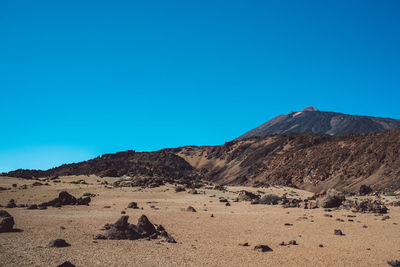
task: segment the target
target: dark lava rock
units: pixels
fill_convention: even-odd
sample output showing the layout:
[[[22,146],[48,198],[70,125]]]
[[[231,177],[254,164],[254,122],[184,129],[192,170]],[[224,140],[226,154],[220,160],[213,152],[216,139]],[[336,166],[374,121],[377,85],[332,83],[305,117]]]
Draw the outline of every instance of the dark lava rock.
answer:
[[[89,197],[85,197],[77,199],[66,191],[61,191],[63,192],[60,192],[58,197],[50,201],[39,204],[39,206],[46,206],[60,207],[66,205],[89,205],[91,198]]]
[[[166,242],[171,243],[177,243],[175,239],[173,237],[169,236],[166,237]]]
[[[393,261],[394,260],[386,262],[389,264],[387,265],[390,265],[394,267],[400,267],[400,261],[397,260]]]
[[[291,245],[297,245],[299,244],[295,241],[297,240],[290,240],[288,244]]]
[[[97,240],[100,239],[102,240],[107,239],[106,236],[105,236],[102,234],[99,234],[95,235],[93,239]]]
[[[265,245],[258,245],[254,247],[254,250],[257,250],[261,252],[265,252],[272,251],[272,250],[269,246]]]
[[[191,212],[196,212],[196,211],[192,206],[188,206],[186,209],[186,211]]]
[[[364,184],[362,185],[361,185],[359,190],[359,194],[363,196],[369,194],[373,191],[371,187]]]
[[[279,204],[282,200],[282,198],[277,195],[273,194],[268,194],[263,196],[262,196],[259,201],[259,204],[274,205],[275,205]]]
[[[145,215],[142,215],[138,220],[138,222],[137,227],[142,230],[143,230],[143,234],[142,235],[150,236],[152,234],[156,233],[156,230],[154,226],[148,219]]]
[[[75,265],[68,261],[65,261],[65,262],[57,266],[58,267],[75,267]]]
[[[133,240],[145,238],[149,239],[157,239],[159,235],[166,238],[165,242],[176,243],[176,242],[165,230],[161,225],[157,226],[157,229],[149,220],[144,214],[138,220],[138,224],[136,225],[127,223],[129,216],[124,215],[120,218],[113,224],[106,224],[103,228],[107,230],[105,235],[99,234],[94,237],[94,239],[99,239],[122,240]]]
[[[136,202],[131,202],[128,204],[128,208],[137,209],[139,209],[139,207],[138,207]]]
[[[121,214],[126,214],[126,212],[125,211],[121,211]]]
[[[30,210],[38,209],[38,205],[34,204],[30,205],[28,205],[27,209]]]
[[[0,210],[0,233],[3,232],[9,232],[13,231],[14,219],[8,212],[4,210]]]
[[[340,235],[340,236],[344,235],[340,229],[335,229],[334,232],[335,235]]]
[[[49,244],[50,247],[65,247],[72,246],[63,239],[56,239],[49,242]]]
[[[6,208],[13,208],[17,207],[17,206],[14,199],[10,199],[8,205],[7,203]]]
[[[175,192],[180,192],[185,191],[185,187],[181,186],[177,186],[176,188],[175,186]]]
[[[232,205],[228,202],[226,202],[225,206],[230,206]]]
[[[353,212],[370,213],[374,213],[383,214],[387,213],[388,209],[381,201],[377,200],[373,200],[367,199],[369,200],[359,201],[361,202],[355,201],[346,201],[345,203],[345,207],[348,208],[352,208]]]
[[[32,183],[32,186],[42,186],[43,184],[39,182],[36,182]]]

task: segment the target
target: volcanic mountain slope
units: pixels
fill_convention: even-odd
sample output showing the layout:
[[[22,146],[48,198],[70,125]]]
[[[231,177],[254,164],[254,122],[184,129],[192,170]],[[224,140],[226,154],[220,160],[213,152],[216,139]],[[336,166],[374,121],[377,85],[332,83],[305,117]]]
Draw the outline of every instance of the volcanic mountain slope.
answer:
[[[318,191],[322,189],[333,188],[350,191],[358,190],[359,186],[364,183],[379,188],[400,187],[400,129],[365,135],[354,135],[340,136],[320,135],[308,133],[259,137],[238,141],[232,141],[220,146],[206,147],[185,147],[171,150],[183,158],[199,171],[201,175],[215,182],[226,184],[280,184],[294,186],[312,191]]]
[[[356,191],[361,184],[367,184],[377,188],[400,188],[400,129],[382,132],[364,135],[354,135],[336,136],[306,133],[281,134],[233,141],[217,146],[190,146],[163,150],[152,152],[142,152],[128,151],[104,155],[88,161],[72,164],[67,164],[46,171],[30,170],[17,170],[6,174],[7,176],[28,178],[87,174],[93,174],[101,176],[119,177],[124,175],[128,175],[133,177],[142,175],[161,178],[168,180],[185,179],[194,180],[200,178],[223,184],[242,185],[259,185],[276,184],[293,186],[312,191],[318,191],[322,189],[333,188],[349,191]]]
[[[308,132],[322,134],[340,135],[349,134],[362,134],[380,132],[400,127],[400,120],[385,118],[352,115],[348,115],[340,113],[319,111],[313,107],[308,107],[299,112],[292,112],[286,115],[280,115],[272,119],[237,138],[239,140],[241,140],[252,137],[283,133],[295,133]]]

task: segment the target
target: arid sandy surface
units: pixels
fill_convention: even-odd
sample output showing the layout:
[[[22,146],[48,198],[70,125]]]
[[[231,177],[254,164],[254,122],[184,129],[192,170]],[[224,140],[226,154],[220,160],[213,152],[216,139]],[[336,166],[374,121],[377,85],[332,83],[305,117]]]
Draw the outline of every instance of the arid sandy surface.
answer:
[[[327,217],[324,209],[281,208],[283,206],[252,205],[248,202],[232,202],[230,207],[218,201],[220,195],[232,200],[238,196],[234,193],[199,188],[199,194],[193,195],[186,192],[175,193],[174,186],[170,185],[152,189],[126,188],[107,188],[96,181],[103,178],[81,176],[60,178],[65,183],[56,183],[50,182],[50,186],[40,186],[0,191],[0,204],[5,205],[12,198],[19,204],[36,204],[56,198],[59,192],[65,190],[78,198],[85,192],[96,194],[89,206],[64,206],[60,208],[49,207],[45,210],[28,210],[24,208],[5,209],[14,217],[16,227],[24,232],[0,233],[0,266],[56,266],[67,260],[78,266],[290,266],[387,266],[387,260],[400,260],[400,207],[388,207],[390,219],[384,220],[373,214],[362,214],[340,209],[329,212],[334,217]],[[129,222],[136,224],[140,215],[145,214],[154,224],[162,224],[178,243],[172,244],[155,240],[93,240],[93,236],[104,232],[100,229],[107,223],[113,223],[120,217],[123,210],[130,216]],[[294,190],[289,188],[258,188],[228,187],[229,192],[244,189],[254,192],[258,190],[280,194]],[[34,182],[29,180],[1,177],[0,186],[9,187],[15,182],[20,186]],[[49,241],[57,238],[65,239],[72,246],[64,248],[48,248]],[[264,253],[254,250],[254,245],[266,244],[274,251]],[[67,182],[84,178],[90,185],[76,185]],[[141,209],[127,209],[128,202],[136,201]],[[282,241],[287,242],[295,239],[299,245],[279,246]],[[312,193],[294,189],[300,196],[309,197]],[[341,236],[334,235],[334,229],[341,229],[345,235]],[[195,213],[183,210],[190,205],[197,209]],[[242,242],[249,242],[249,247],[238,246]],[[344,222],[336,221],[340,217]],[[287,222],[293,226],[284,226]],[[346,217],[354,214],[355,218]]]

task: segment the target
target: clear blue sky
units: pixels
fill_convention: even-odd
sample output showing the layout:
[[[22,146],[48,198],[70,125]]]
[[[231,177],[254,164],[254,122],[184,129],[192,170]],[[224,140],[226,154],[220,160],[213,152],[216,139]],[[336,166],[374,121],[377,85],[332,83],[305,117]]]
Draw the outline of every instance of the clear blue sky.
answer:
[[[215,145],[229,141],[277,115],[299,110],[310,105],[322,110],[364,115],[400,118],[400,1],[348,1],[247,1],[82,1],[0,0],[0,172],[20,168],[49,168],[60,164],[85,160],[100,154],[130,149],[144,151],[187,145]]]

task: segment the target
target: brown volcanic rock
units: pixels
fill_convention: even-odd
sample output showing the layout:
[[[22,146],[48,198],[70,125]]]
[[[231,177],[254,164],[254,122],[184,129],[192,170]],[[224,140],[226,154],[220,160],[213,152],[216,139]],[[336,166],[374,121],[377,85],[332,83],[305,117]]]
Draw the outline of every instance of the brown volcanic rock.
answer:
[[[159,236],[165,237],[165,241],[169,243],[176,243],[173,237],[169,235],[161,225],[158,226],[157,229],[155,227],[144,214],[138,220],[138,224],[136,225],[128,223],[129,216],[125,215],[117,220],[114,224],[106,224],[104,228],[106,229],[106,233],[103,235],[98,233],[93,239],[125,240],[133,240],[145,238],[150,238],[155,239]]]
[[[259,137],[238,141],[232,141],[220,146],[208,147],[184,147],[170,150],[187,160],[193,166],[201,170],[203,175],[218,183],[249,185],[255,184],[262,185],[276,184],[292,186],[316,192],[333,187],[340,190],[357,192],[367,178],[369,184],[374,184],[375,188],[392,186],[395,188],[400,186],[400,180],[396,178],[400,173],[400,128],[389,131],[364,135],[333,136],[307,133]]]
[[[0,210],[0,233],[3,232],[9,232],[13,231],[14,222],[14,218],[6,211],[4,210]]]

